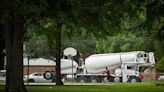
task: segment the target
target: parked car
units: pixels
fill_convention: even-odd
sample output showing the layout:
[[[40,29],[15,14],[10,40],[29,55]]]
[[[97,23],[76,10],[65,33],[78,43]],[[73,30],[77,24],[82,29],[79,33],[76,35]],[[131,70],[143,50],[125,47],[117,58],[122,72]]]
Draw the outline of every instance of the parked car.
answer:
[[[31,82],[52,82],[52,80],[48,80],[44,78],[43,73],[39,72],[35,72],[37,73],[33,73],[29,75],[24,76],[24,81],[25,81],[28,82],[26,81]]]
[[[0,70],[0,81],[5,82],[6,80],[6,70]]]
[[[160,75],[162,76],[159,76],[157,80],[164,80],[164,75]]]

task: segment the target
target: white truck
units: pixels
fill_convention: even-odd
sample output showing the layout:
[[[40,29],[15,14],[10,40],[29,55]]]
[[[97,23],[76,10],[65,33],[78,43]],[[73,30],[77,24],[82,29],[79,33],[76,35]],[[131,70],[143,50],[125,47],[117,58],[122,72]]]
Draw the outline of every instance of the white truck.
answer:
[[[61,74],[64,75],[73,75],[77,82],[102,82],[107,75],[105,72],[107,67],[111,72],[111,76],[110,81],[113,82],[141,82],[141,76],[139,70],[141,66],[145,66],[150,68],[148,69],[152,69],[149,67],[153,67],[155,63],[155,60],[153,52],[147,53],[146,53],[143,51],[135,51],[133,52],[128,52],[112,53],[100,54],[96,54],[92,55],[85,59],[85,60],[80,67],[75,61],[66,59],[61,59]],[[50,76],[49,78],[51,78]]]

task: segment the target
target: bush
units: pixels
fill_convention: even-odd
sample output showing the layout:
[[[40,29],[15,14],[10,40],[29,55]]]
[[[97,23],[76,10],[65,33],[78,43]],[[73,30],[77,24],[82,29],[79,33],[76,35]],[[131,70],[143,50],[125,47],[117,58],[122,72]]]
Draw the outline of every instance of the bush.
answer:
[[[156,68],[158,72],[164,72],[164,55],[158,63],[157,62]]]

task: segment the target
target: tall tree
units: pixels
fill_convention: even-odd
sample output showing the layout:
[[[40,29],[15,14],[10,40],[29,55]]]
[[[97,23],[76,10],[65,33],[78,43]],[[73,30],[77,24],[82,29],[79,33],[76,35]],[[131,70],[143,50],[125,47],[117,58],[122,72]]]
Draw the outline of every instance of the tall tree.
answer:
[[[5,10],[2,9],[2,7],[0,7],[0,13],[1,11],[0,18],[0,38],[1,36],[0,41],[0,45],[1,43],[0,48],[0,70],[4,69],[4,55],[5,55],[3,51],[5,49],[5,45],[3,44],[5,44],[4,35],[5,34],[4,31],[4,26],[2,22],[1,22],[3,14],[1,13]],[[5,1],[1,1],[0,6],[3,6],[3,2]]]
[[[26,31],[26,24],[39,19],[40,18],[41,18],[43,12],[42,12],[45,8],[46,7],[45,2],[46,0],[35,1],[27,0],[3,0],[3,2],[2,6],[0,6],[2,9],[2,20],[3,24],[5,27],[5,45],[7,61],[7,65],[6,70],[7,68],[6,84],[6,88],[5,86],[6,92],[25,92],[27,91],[24,85],[23,80],[23,43],[24,39],[23,39],[25,31]],[[45,14],[45,11],[44,12]]]
[[[7,64],[7,68],[6,66],[7,71],[6,80],[6,84],[5,91],[8,92],[26,92],[26,90],[24,86],[23,79],[23,42],[24,24],[25,22],[23,12],[23,1],[21,0],[6,0],[4,4],[7,6],[3,6],[6,11],[2,12],[4,13],[4,16],[2,17],[6,18],[4,22],[5,30],[5,46],[6,50]]]
[[[104,11],[102,11],[105,4],[107,0],[100,1],[90,0],[92,1],[85,0],[81,1],[69,0],[64,0],[56,1],[48,0],[49,8],[48,13],[50,18],[56,19],[55,20],[56,28],[55,33],[56,31],[56,53],[56,69],[57,85],[62,85],[60,73],[60,67],[61,43],[61,35],[62,25],[66,25],[68,28],[77,26],[81,28],[83,27],[84,28],[90,31],[87,31],[91,33],[92,33],[98,36],[98,34],[107,33],[109,33],[108,32],[104,30],[100,32],[95,32],[99,29],[103,30],[100,24],[104,22],[103,17],[103,15]],[[78,31],[80,30],[75,30]],[[71,31],[73,31],[72,29]]]
[[[61,25],[60,21],[57,21],[57,25],[56,32],[57,36],[56,34],[56,66],[57,64],[56,71],[56,77],[57,75],[56,80],[56,85],[63,85],[62,81],[61,80],[61,69],[60,68],[61,64],[60,66],[61,52],[61,29],[62,23]]]
[[[4,51],[5,47],[4,43],[5,45],[4,34],[4,27],[0,22],[0,38],[1,36],[0,41],[0,45],[1,43],[0,48],[0,70],[3,70],[4,68],[4,60],[5,52]]]

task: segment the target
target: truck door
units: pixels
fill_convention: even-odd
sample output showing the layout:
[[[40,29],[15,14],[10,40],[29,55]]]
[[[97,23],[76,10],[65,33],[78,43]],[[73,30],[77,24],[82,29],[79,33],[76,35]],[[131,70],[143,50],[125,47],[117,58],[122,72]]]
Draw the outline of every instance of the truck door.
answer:
[[[154,54],[155,53],[151,52],[149,54],[149,63],[154,64],[155,64],[155,61]]]

